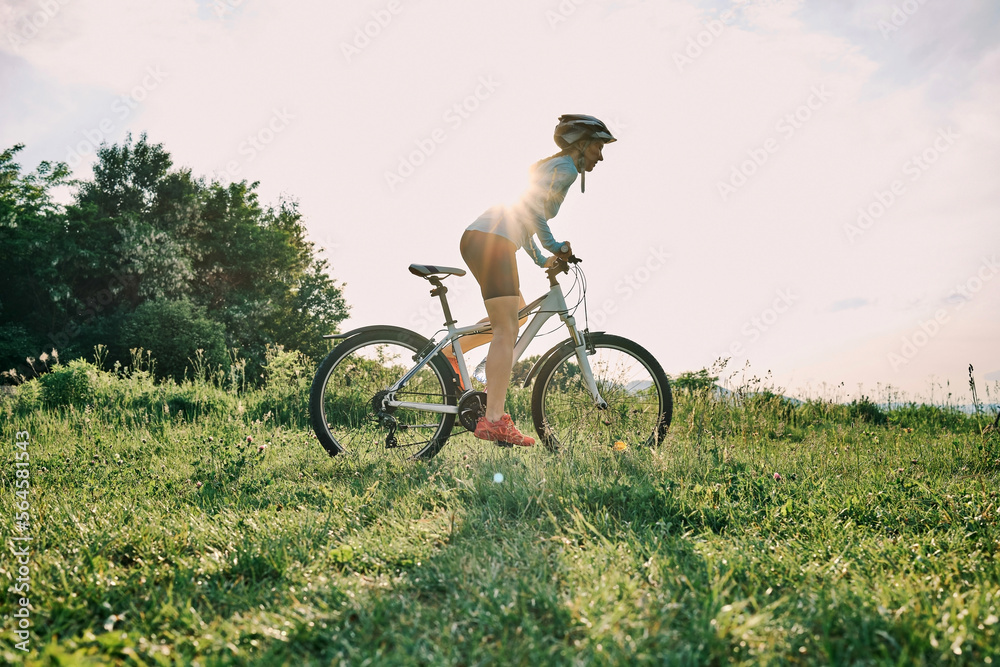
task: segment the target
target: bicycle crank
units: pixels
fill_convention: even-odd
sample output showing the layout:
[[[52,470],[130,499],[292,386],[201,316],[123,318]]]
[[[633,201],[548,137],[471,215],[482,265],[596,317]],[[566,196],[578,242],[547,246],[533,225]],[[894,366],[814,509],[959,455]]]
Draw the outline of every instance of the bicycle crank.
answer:
[[[460,399],[458,404],[459,414],[459,420],[462,426],[471,432],[474,432],[479,418],[485,416],[487,396],[485,392],[471,390],[464,393]]]

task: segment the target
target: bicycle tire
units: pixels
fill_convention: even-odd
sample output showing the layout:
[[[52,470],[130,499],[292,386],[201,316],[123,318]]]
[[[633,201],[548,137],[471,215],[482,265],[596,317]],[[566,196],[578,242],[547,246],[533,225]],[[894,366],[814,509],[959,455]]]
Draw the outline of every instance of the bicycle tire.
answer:
[[[535,380],[532,395],[532,415],[535,428],[542,443],[551,450],[558,450],[575,443],[608,447],[632,445],[657,446],[665,436],[672,417],[672,397],[667,377],[657,360],[643,347],[632,341],[618,336],[600,333],[589,336],[596,353],[588,355],[601,395],[608,404],[608,409],[597,408],[580,375],[573,343],[569,339],[550,352]]]
[[[398,407],[391,413],[398,425],[394,432],[397,442],[393,445],[388,437],[391,430],[377,419],[373,404],[376,395],[398,380],[414,365],[413,356],[428,344],[428,340],[417,333],[394,326],[371,330],[349,337],[332,350],[321,363],[314,378],[310,393],[310,417],[313,428],[321,444],[331,456],[380,444],[406,454],[409,458],[424,459],[433,457],[445,444],[454,425],[455,415]],[[456,405],[456,391],[451,366],[438,354],[397,394],[397,399]]]

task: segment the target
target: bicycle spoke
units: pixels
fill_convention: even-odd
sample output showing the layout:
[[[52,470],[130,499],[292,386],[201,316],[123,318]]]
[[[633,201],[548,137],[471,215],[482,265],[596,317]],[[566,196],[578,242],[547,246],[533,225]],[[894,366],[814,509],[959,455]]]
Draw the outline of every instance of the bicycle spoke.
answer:
[[[389,449],[416,455],[433,448],[436,452],[450,431],[454,420],[454,415],[410,407],[388,407],[379,397],[409,370],[414,352],[425,344],[420,338],[397,330],[385,337],[399,339],[389,341],[375,333],[348,340],[340,350],[335,349],[321,369],[325,383],[314,389],[316,406],[325,417],[325,427],[319,431],[341,450]],[[455,404],[454,397],[448,396],[450,384],[444,381],[445,374],[428,362],[413,375],[406,387],[395,393],[395,400],[407,403],[423,403],[436,405]]]
[[[638,356],[646,352],[629,341],[608,336],[607,340],[622,341],[616,345],[597,344],[595,353],[588,355],[588,362],[601,397],[606,404],[605,408],[598,407],[584,381],[574,350],[567,348],[545,368],[546,373],[536,386],[533,404],[542,413],[536,417],[536,427],[546,444],[557,447],[572,444],[609,447],[617,443],[640,444],[658,441],[662,432],[662,407],[669,399],[669,388],[659,368],[655,374]]]

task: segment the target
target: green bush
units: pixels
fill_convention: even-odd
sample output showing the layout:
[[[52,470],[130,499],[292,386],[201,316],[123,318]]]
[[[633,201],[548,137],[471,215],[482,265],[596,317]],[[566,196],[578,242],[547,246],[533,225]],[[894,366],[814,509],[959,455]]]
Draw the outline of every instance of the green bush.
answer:
[[[229,358],[226,350],[224,329],[220,323],[210,320],[201,309],[184,300],[171,301],[161,300],[144,302],[130,315],[122,326],[122,343],[127,348],[144,348],[151,351],[156,363],[157,375],[179,381],[183,379],[187,370],[193,368],[193,360],[199,357],[198,350],[203,350],[204,364],[211,368],[228,365]]]
[[[56,366],[52,371],[41,376],[40,381],[43,389],[42,396],[45,404],[50,407],[73,406],[82,406],[93,400],[98,388],[98,371],[94,366],[81,359],[69,361],[69,364]]]
[[[264,372],[266,389],[280,391],[285,391],[291,389],[297,389],[310,385],[313,369],[310,361],[300,352],[293,350],[286,351],[282,345],[267,345]]]
[[[40,408],[43,402],[43,390],[40,381],[36,379],[14,386],[6,386],[0,387],[0,396],[4,400],[0,400],[0,412],[6,413],[9,418],[14,414],[23,415],[28,414]]]
[[[189,420],[211,415],[236,414],[239,401],[237,397],[211,385],[197,384],[188,382],[181,385],[167,384],[163,386],[163,395],[159,400],[167,405],[170,415],[181,413]]]
[[[888,419],[884,411],[867,397],[863,395],[860,400],[856,399],[849,405],[849,415],[851,420],[855,422],[862,422],[874,425],[887,425]]]
[[[894,408],[888,415],[889,424],[905,428],[943,429],[958,432],[966,431],[971,428],[975,431],[975,419],[955,408],[943,407],[932,405],[909,403]]]
[[[248,408],[253,417],[263,419],[269,413],[280,422],[306,425],[305,407],[308,403],[310,387],[314,370],[309,359],[296,350],[286,350],[280,345],[267,345],[265,352],[265,360],[263,368],[264,384],[262,392],[256,396],[257,400],[251,402]]]
[[[682,393],[710,392],[714,389],[719,379],[717,375],[711,375],[708,369],[704,368],[695,372],[684,372],[669,380],[673,390]]]

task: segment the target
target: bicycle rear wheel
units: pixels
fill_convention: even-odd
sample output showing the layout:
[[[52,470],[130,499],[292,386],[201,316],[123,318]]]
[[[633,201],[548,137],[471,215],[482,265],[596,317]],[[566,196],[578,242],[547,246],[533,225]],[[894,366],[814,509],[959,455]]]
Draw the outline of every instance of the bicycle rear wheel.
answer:
[[[649,446],[658,445],[665,436],[672,417],[672,398],[667,378],[660,365],[650,353],[633,341],[607,334],[591,334],[591,340],[596,352],[587,356],[601,397],[608,403],[606,408],[598,407],[583,380],[573,344],[569,340],[551,354],[539,372],[532,392],[532,414],[536,430],[543,444],[554,450],[570,446],[605,447]]]
[[[314,379],[310,396],[310,414],[313,427],[322,445],[332,456],[343,452],[381,449],[412,458],[429,458],[435,455],[448,440],[456,415],[411,408],[379,409],[381,394],[415,365],[414,354],[427,345],[428,340],[413,332],[393,327],[387,327],[352,336],[333,349],[321,364]],[[453,372],[448,363],[437,354],[396,395],[396,400],[443,405],[456,405]]]

